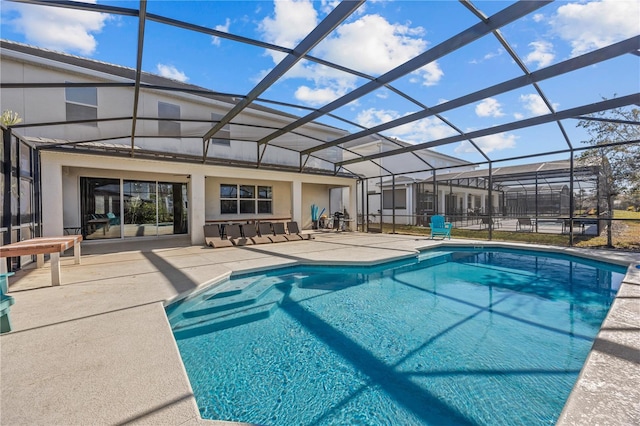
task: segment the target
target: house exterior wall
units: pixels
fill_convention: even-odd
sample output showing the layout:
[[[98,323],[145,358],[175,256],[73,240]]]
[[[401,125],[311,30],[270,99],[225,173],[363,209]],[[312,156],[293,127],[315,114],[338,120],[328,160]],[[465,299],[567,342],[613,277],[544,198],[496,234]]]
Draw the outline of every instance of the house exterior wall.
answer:
[[[310,204],[328,205],[330,188],[341,187],[353,188],[355,180],[349,178],[317,176],[292,173],[195,164],[82,154],[53,151],[42,151],[43,235],[48,236],[62,235],[65,227],[77,227],[80,222],[80,194],[79,185],[80,177],[95,177],[152,180],[167,182],[186,182],[188,187],[189,228],[192,244],[200,244],[204,242],[202,227],[206,220],[220,220],[239,221],[250,218],[292,218],[300,223],[301,228],[311,228]],[[232,183],[273,186],[273,211],[272,215],[220,215],[219,183]],[[355,190],[350,190],[349,203],[355,207]],[[292,188],[298,184],[302,189],[301,194],[296,195]],[[300,217],[294,217],[294,211],[300,211]]]
[[[233,107],[231,103],[183,92],[168,92],[142,88],[139,94],[135,146],[147,150],[199,157],[203,155],[203,142],[201,137],[185,138],[157,137],[159,122],[145,118],[158,118],[158,102],[180,106],[180,118],[203,122],[182,121],[180,126],[182,134],[203,135],[212,127],[212,114],[223,115]],[[129,79],[42,58],[6,49],[1,49],[2,72],[0,76],[3,83],[93,83],[119,82],[132,83]],[[242,140],[256,140],[293,121],[293,117],[260,109],[247,108],[232,120],[235,124],[229,124],[231,139],[230,146],[209,145],[208,156],[212,158],[254,162],[259,158],[255,143]],[[25,123],[47,122],[62,123],[66,121],[66,103],[65,88],[28,88],[4,90],[0,102],[0,110],[11,110],[18,113]],[[68,124],[20,129],[19,133],[24,136],[68,140],[114,138],[105,143],[121,145],[124,149],[130,146],[131,120],[100,121],[97,125],[83,124]],[[133,89],[129,87],[97,88],[97,119],[127,118],[133,114]],[[299,166],[300,162],[299,154],[292,150],[276,147],[274,143],[296,144],[302,136],[283,135],[263,147],[262,162],[268,164]],[[313,123],[304,126],[304,134],[316,140],[331,140],[345,135],[346,131]],[[316,167],[333,171],[333,164],[312,157],[307,162],[307,167]],[[249,124],[266,128],[248,127],[241,124]]]
[[[44,236],[62,235],[65,228],[79,227],[81,221],[80,178],[85,177],[187,183],[189,231],[193,243],[204,243],[202,227],[206,220],[248,220],[247,215],[220,215],[219,183],[266,185],[273,188],[273,212],[269,215],[251,215],[251,219],[290,218],[299,222],[302,229],[311,227],[310,204],[328,205],[330,187],[354,187],[356,181],[350,178],[301,174],[290,172],[197,164],[71,152],[40,150]],[[61,88],[27,88],[4,90],[0,99],[0,109],[16,111],[25,123],[61,123],[57,125],[20,128],[15,129],[16,134],[25,137],[36,137],[63,142],[89,139],[112,138],[105,142],[106,148],[128,149],[131,144],[131,120],[102,121],[96,124],[66,124],[66,90]],[[142,88],[140,93],[137,115],[135,146],[146,150],[180,155],[203,156],[202,137],[186,138],[158,137],[159,123],[145,118],[158,118],[158,102],[164,102],[179,106],[181,119],[197,120],[180,122],[181,134],[203,135],[213,126],[212,115],[224,115],[233,105],[223,100],[207,98],[189,93],[151,90]],[[2,83],[126,82],[131,84],[131,80],[108,72],[109,66],[103,64],[92,69],[3,47],[1,51]],[[213,158],[256,162],[258,155],[255,143],[245,142],[239,139],[258,139],[291,122],[294,118],[275,111],[248,107],[229,124],[231,141],[228,146],[211,144],[207,155]],[[131,117],[133,109],[133,89],[129,87],[97,88],[97,119]],[[262,164],[300,166],[300,155],[295,151],[273,146],[276,142],[296,145],[304,136],[285,135],[264,146]],[[309,122],[305,127],[305,134],[317,140],[329,140],[346,135],[342,130]],[[306,165],[334,171],[332,164],[311,156]],[[355,191],[349,191],[345,204],[355,209]],[[269,127],[247,127],[241,124]]]

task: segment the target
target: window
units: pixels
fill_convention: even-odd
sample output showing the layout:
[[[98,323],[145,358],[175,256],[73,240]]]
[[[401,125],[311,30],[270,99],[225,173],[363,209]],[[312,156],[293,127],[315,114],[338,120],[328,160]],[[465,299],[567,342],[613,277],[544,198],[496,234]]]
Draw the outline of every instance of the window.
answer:
[[[93,87],[65,87],[66,111],[66,117],[67,121],[86,120],[97,120],[97,88]],[[97,127],[97,121],[91,121],[83,124],[90,126]]]
[[[255,214],[256,212],[260,214],[268,214],[272,213],[272,187],[268,186],[242,185],[226,184],[220,184],[220,204],[221,214]]]
[[[395,207],[393,204],[393,195],[392,190],[383,190],[383,209],[406,209],[406,189],[395,189]]]
[[[272,188],[269,186],[258,186],[258,213],[267,214],[272,214]]]
[[[181,126],[179,121],[170,121],[169,119],[180,120],[180,106],[164,102],[158,102],[158,116],[160,120],[158,122],[158,131],[160,136],[179,137],[181,133]]]
[[[239,190],[240,198],[240,214],[255,214],[256,210],[255,193],[255,186],[241,185]]]
[[[221,128],[215,135],[218,138],[211,138],[210,140],[212,145],[222,146],[226,147],[230,147],[230,125],[228,124]],[[219,122],[222,117],[223,116],[219,114],[213,113],[211,115],[212,121]]]
[[[238,206],[238,194],[237,185],[233,185],[221,184],[220,188],[221,210],[221,214],[237,214]]]

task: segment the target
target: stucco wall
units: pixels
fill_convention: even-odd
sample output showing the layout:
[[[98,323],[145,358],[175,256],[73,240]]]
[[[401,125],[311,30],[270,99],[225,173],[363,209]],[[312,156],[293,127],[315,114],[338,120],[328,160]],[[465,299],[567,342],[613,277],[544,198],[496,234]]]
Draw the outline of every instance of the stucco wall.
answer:
[[[146,180],[158,180],[166,182],[187,182],[189,189],[189,226],[192,244],[201,244],[204,240],[202,229],[205,219],[214,219],[219,212],[219,183],[234,183],[265,184],[273,187],[274,212],[272,217],[290,217],[301,222],[300,227],[311,228],[310,204],[314,203],[328,209],[329,189],[333,187],[355,187],[355,180],[346,178],[310,175],[254,169],[248,169],[173,162],[167,162],[118,157],[78,154],[54,151],[42,151],[43,232],[45,236],[63,235],[63,227],[80,225],[80,200],[79,181],[81,176]],[[293,196],[293,185],[301,185],[302,191],[299,197]],[[355,206],[355,191],[351,191],[350,203]],[[242,220],[239,216],[228,216],[229,220]],[[296,211],[300,212],[301,218],[294,217]]]
[[[292,218],[292,205],[291,186],[290,182],[252,179],[245,179],[222,177],[207,177],[205,181],[205,220],[219,220],[240,221],[248,219],[261,219],[266,221],[270,218]],[[272,186],[272,214],[221,214],[220,209],[220,184],[252,185],[261,186]]]

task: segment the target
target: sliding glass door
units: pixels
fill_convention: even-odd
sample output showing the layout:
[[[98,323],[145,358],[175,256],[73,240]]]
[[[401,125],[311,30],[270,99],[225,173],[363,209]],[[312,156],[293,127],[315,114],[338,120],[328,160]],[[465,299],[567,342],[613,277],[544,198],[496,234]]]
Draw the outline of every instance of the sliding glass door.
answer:
[[[157,236],[157,205],[156,182],[134,181],[125,180],[123,186],[124,214],[124,237],[145,236]]]
[[[82,229],[86,239],[122,238],[180,234],[188,234],[187,209],[187,183],[172,183],[152,181],[128,180],[96,178],[81,178],[81,207],[83,219]]]
[[[98,178],[90,178],[82,177],[80,181],[81,201],[81,226],[83,237],[88,240],[117,238],[121,238],[121,222],[120,218],[121,210],[120,179]]]
[[[180,234],[184,234],[188,233],[187,218],[187,189],[186,184],[180,183],[163,183],[159,182],[157,185],[158,199],[158,235]]]

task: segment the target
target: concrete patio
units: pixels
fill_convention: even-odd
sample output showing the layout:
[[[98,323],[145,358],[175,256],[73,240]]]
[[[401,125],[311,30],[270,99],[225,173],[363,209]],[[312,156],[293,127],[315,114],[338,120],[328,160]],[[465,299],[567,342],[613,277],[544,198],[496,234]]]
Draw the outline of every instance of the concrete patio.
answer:
[[[152,424],[156,425],[229,424],[202,420],[164,312],[164,304],[226,277],[234,271],[247,271],[298,263],[376,263],[415,255],[417,249],[440,244],[505,245],[483,241],[432,241],[423,237],[398,235],[326,232],[316,234],[316,240],[264,245],[215,249],[190,245],[187,239],[167,238],[129,242],[83,243],[82,265],[73,265],[73,257],[62,257],[62,286],[51,287],[49,268],[28,268],[11,277],[9,292],[16,300],[11,312],[13,331],[0,337],[1,377],[0,425],[103,424]],[[557,248],[552,250],[579,253],[598,259],[608,258],[620,264],[630,265],[626,278],[595,342],[584,369],[559,420],[559,424],[640,424],[640,313],[638,302],[640,294],[640,255],[632,253]]]

